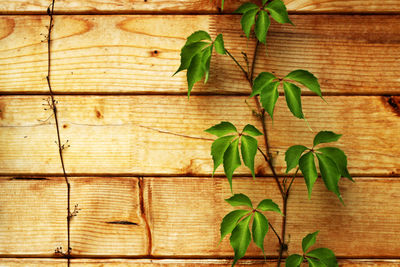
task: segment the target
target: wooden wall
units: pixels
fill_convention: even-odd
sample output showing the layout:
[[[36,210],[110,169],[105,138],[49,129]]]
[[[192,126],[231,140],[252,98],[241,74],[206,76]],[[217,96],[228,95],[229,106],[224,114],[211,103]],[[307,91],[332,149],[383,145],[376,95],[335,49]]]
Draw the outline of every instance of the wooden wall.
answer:
[[[231,209],[223,200],[229,196],[229,186],[221,171],[211,179],[212,164],[209,137],[203,130],[223,120],[229,120],[241,127],[250,122],[259,126],[244,102],[250,90],[228,57],[213,57],[209,84],[196,86],[189,101],[186,94],[185,74],[170,77],[179,65],[179,51],[188,35],[198,29],[224,34],[227,49],[240,58],[240,47],[252,52],[255,43],[244,38],[239,25],[240,17],[230,13],[245,0],[226,0],[226,13],[220,15],[217,0],[56,0],[52,48],[52,85],[57,95],[62,141],[71,145],[64,152],[67,173],[72,176],[71,205],[79,204],[79,214],[71,221],[72,264],[79,266],[229,266],[233,254],[227,239],[218,246],[220,220]],[[333,130],[344,135],[338,145],[348,154],[350,171],[356,179],[355,185],[344,180],[340,185],[346,205],[342,206],[318,181],[310,202],[307,198],[303,178],[296,179],[288,210],[289,253],[300,252],[301,238],[307,233],[321,229],[317,244],[334,249],[342,266],[400,266],[400,19],[400,0],[285,0],[296,27],[273,24],[269,33],[268,56],[261,48],[255,72],[269,70],[281,75],[298,68],[308,69],[318,76],[328,104],[307,93],[303,100],[304,111],[313,130]],[[65,266],[66,261],[54,253],[55,247],[67,248],[66,203],[67,193],[58,155],[54,121],[51,110],[46,110],[47,34],[49,0],[1,0],[0,8],[0,266]],[[292,144],[310,144],[313,136],[303,122],[292,117],[281,99],[278,103],[274,125],[268,124],[272,148],[279,173],[285,171],[284,152]],[[256,200],[267,198],[280,199],[273,181],[260,156],[256,160],[258,179],[251,181],[248,170],[240,168],[234,180],[234,190],[246,193]],[[252,244],[242,265],[274,266],[278,244],[270,232],[265,245],[269,261],[264,263],[259,249]],[[279,227],[279,217],[270,220]]]

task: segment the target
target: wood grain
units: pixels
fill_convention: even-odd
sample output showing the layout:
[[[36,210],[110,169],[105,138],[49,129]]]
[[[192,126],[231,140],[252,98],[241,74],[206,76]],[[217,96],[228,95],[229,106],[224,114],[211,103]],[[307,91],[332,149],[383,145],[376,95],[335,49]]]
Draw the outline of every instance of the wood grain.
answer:
[[[185,267],[208,266],[214,267],[215,266],[231,266],[231,260],[209,259],[131,259],[72,259],[71,262],[72,266],[77,265],[77,266],[82,265],[92,267],[96,267],[113,266],[117,267],[128,266],[136,267],[149,266],[180,266]],[[12,266],[22,266],[37,267],[46,266],[63,267],[66,265],[66,261],[62,259],[40,259],[0,258],[0,265],[5,267]],[[345,260],[341,259],[338,264],[341,266],[355,267],[366,266],[373,267],[377,266],[392,267],[400,266],[400,260],[375,260],[371,259],[361,260]],[[253,260],[249,259],[239,261],[239,263],[234,266],[258,266],[269,267],[276,266],[276,262],[271,260],[264,262],[264,260]]]
[[[240,30],[239,16],[194,15],[154,16],[147,15],[127,16],[56,16],[52,39],[52,88],[58,93],[186,94],[187,88],[185,72],[171,77],[179,65],[181,47],[184,43],[185,38],[198,29],[208,30],[213,36],[223,32],[227,48],[244,64],[239,48],[243,48],[251,60],[253,53],[254,40],[248,42]],[[348,15],[296,15],[291,17],[297,27],[273,24],[270,30],[268,40],[268,58],[264,48],[260,49],[256,72],[271,71],[282,77],[292,70],[303,68],[312,72],[319,78],[324,94],[399,94],[400,84],[396,70],[400,69],[400,38],[398,34],[400,30],[400,15],[387,16],[383,15],[352,16]],[[47,69],[47,42],[42,42],[46,37],[47,16],[1,16],[0,24],[0,93],[44,93],[48,91],[45,78]],[[240,71],[227,56],[213,55],[210,80],[207,85],[196,84],[192,94],[249,94],[249,87]],[[308,90],[304,94],[312,94]]]
[[[240,129],[248,122],[261,128],[257,119],[252,116],[250,108],[245,104],[246,97],[234,96],[192,96],[189,101],[185,96],[57,96],[62,143],[68,146],[64,152],[67,174],[102,174],[135,175],[210,176],[212,172],[212,159],[210,155],[212,136],[203,131],[222,121],[230,121]],[[350,172],[354,175],[398,175],[400,171],[399,159],[400,147],[397,136],[400,131],[399,114],[388,102],[398,98],[363,96],[326,96],[327,104],[318,97],[307,97],[303,98],[303,110],[314,133],[308,129],[304,121],[294,118],[288,110],[283,97],[278,98],[274,125],[268,123],[270,143],[278,173],[283,174],[285,170],[284,154],[288,147],[297,144],[311,146],[314,134],[321,130],[332,130],[343,135],[340,141],[334,144],[344,150],[348,156]],[[44,96],[1,96],[0,101],[0,174],[62,174],[55,141],[56,135],[51,111],[46,110]],[[261,176],[270,174],[260,154],[256,156],[256,173]],[[250,175],[249,170],[242,166],[236,173],[240,175]],[[218,175],[223,174],[222,167],[217,170]],[[263,148],[262,138],[259,145]],[[253,101],[249,101],[249,105],[253,106]]]
[[[55,11],[65,13],[91,13],[95,14],[102,13],[139,13],[143,12],[150,13],[219,13],[220,0],[187,0],[183,1],[175,0],[122,0],[116,1],[100,0],[76,1],[57,0]],[[370,0],[365,1],[355,0],[332,0],[328,1],[318,0],[284,0],[289,11],[294,12],[400,12],[400,3],[395,0],[383,0],[378,2]],[[0,4],[0,13],[17,13],[21,14],[28,13],[36,13],[45,14],[50,1],[44,0],[31,1],[17,0],[3,0]],[[225,0],[225,12],[233,12],[242,3],[248,1],[242,0]]]

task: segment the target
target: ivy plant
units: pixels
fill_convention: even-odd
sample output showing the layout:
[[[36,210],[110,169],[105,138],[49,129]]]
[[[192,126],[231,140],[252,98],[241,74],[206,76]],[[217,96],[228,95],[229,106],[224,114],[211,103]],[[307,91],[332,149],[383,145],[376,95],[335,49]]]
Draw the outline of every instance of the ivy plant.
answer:
[[[196,31],[188,37],[180,53],[181,63],[175,74],[186,70],[189,98],[195,84],[201,80],[208,81],[212,55],[229,56],[242,72],[249,85],[249,96],[255,100],[257,108],[254,112],[262,126],[262,131],[248,123],[240,132],[232,122],[222,121],[204,131],[216,137],[211,146],[211,153],[213,164],[212,176],[221,164],[228,180],[232,196],[226,199],[227,203],[234,207],[246,207],[242,209],[236,209],[228,213],[222,220],[220,227],[221,241],[228,235],[234,254],[232,267],[244,256],[252,240],[265,256],[264,244],[267,233],[271,228],[279,244],[278,267],[285,260],[286,267],[296,267],[306,262],[312,267],[321,266],[333,267],[338,265],[334,252],[327,248],[310,249],[315,243],[319,231],[309,234],[302,239],[302,254],[288,254],[291,250],[286,239],[287,204],[290,191],[297,174],[301,171],[310,199],[315,182],[320,176],[328,191],[334,193],[344,205],[344,201],[339,191],[339,182],[342,177],[353,180],[347,168],[347,157],[341,149],[327,144],[338,141],[342,135],[329,131],[321,131],[314,135],[311,148],[304,145],[294,145],[288,148],[285,154],[286,170],[287,177],[281,180],[276,172],[267,134],[266,120],[274,118],[274,110],[282,89],[289,112],[296,118],[306,120],[302,107],[301,95],[303,90],[308,90],[320,97],[324,101],[320,85],[316,76],[307,70],[299,69],[293,70],[283,77],[278,77],[271,72],[263,71],[254,78],[254,68],[259,44],[267,45],[267,36],[272,19],[278,23],[294,25],[289,18],[285,5],[282,0],[263,0],[256,3],[248,2],[241,5],[234,13],[241,14],[240,25],[247,39],[255,37],[256,41],[253,63],[249,66],[246,54],[242,52],[248,65],[244,67],[225,47],[223,35],[219,34],[214,38],[205,31]],[[281,195],[283,204],[283,210],[271,199],[265,198],[255,207],[249,197],[242,193],[234,193],[233,179],[235,170],[243,164],[247,166],[254,180],[256,176],[254,165],[257,153],[261,154],[271,171]],[[274,212],[281,215],[283,225],[281,233],[277,232],[264,212]],[[263,135],[266,150],[261,149],[257,139]],[[221,10],[225,2],[221,2]]]

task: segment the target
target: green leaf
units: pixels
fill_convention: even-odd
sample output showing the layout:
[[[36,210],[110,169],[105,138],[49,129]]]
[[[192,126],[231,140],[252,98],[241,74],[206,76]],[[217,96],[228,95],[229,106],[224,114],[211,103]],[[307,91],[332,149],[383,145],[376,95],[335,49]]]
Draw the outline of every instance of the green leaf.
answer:
[[[256,4],[249,2],[247,2],[243,4],[236,10],[233,12],[236,13],[243,14],[250,10],[259,9],[259,8]]]
[[[347,167],[347,157],[344,152],[340,149],[335,147],[325,147],[323,148],[319,148],[317,151],[321,152],[327,156],[334,161],[336,165],[340,172],[341,176],[345,177],[354,182],[353,178],[352,177],[349,173]]]
[[[202,65],[203,65],[205,70],[205,74],[204,83],[207,83],[209,77],[209,73],[211,58],[212,53],[213,45],[210,45],[210,46],[204,49],[202,53]]]
[[[262,5],[264,6],[268,1],[269,0],[262,0]]]
[[[223,11],[224,7],[224,0],[222,0],[221,3],[221,11]]]
[[[222,55],[226,54],[225,48],[224,46],[224,42],[222,34],[219,34],[216,38],[214,42],[216,52]]]
[[[281,214],[282,216],[282,213],[278,205],[270,199],[263,199],[258,205],[256,209],[258,210],[265,211],[273,211]]]
[[[231,190],[232,192],[232,177],[234,172],[241,164],[238,145],[239,143],[239,139],[237,138],[230,144],[228,148],[225,152],[223,160],[224,170],[229,182]]]
[[[318,259],[322,262],[328,267],[336,267],[338,266],[335,254],[334,255],[333,251],[327,248],[318,248],[314,250],[307,253],[307,256],[312,257]]]
[[[278,88],[279,84],[279,82],[271,82],[266,85],[262,90],[260,96],[260,100],[263,107],[267,112],[270,116],[272,120],[273,118],[273,114],[276,103],[279,96]]]
[[[205,132],[215,135],[218,137],[220,137],[230,133],[237,133],[237,129],[236,128],[232,123],[224,121],[222,121],[222,122],[209,128],[210,129],[205,130]]]
[[[325,143],[334,142],[338,140],[339,140],[342,135],[340,134],[335,134],[334,132],[330,131],[320,131],[315,137],[313,143],[314,147],[318,145],[318,144]]]
[[[238,225],[236,226],[232,232],[230,239],[230,243],[233,248],[235,253],[234,260],[232,264],[232,266],[234,266],[238,260],[244,256],[251,241],[251,235],[249,227],[249,223],[251,219],[252,215],[251,215],[240,221]]]
[[[239,220],[245,216],[245,215],[250,213],[252,211],[246,210],[234,210],[226,215],[223,219],[221,223],[220,228],[221,237],[220,241],[222,241],[225,236],[231,233],[236,226]]]
[[[299,69],[291,72],[284,78],[287,78],[296,81],[300,83],[305,86],[313,92],[315,93],[322,98],[322,94],[321,92],[320,85],[317,78],[311,73],[305,70],[303,70]]]
[[[181,64],[177,71],[174,74],[174,75],[181,71],[189,68],[191,64],[192,60],[197,54],[201,52],[203,48],[210,44],[209,43],[203,42],[196,42],[194,43],[190,43],[189,45],[185,45],[182,49],[180,54],[181,58]]]
[[[302,110],[301,99],[301,90],[299,87],[292,83],[287,82],[283,82],[284,88],[285,98],[288,106],[293,115],[298,118],[303,119],[304,117]]]
[[[188,37],[186,42],[185,45],[186,46],[190,45],[190,44],[199,42],[204,40],[208,40],[210,41],[212,40],[210,36],[207,32],[200,30],[195,32]]]
[[[328,190],[329,190],[336,194],[341,201],[343,202],[342,198],[339,191],[338,183],[341,176],[339,171],[334,161],[329,158],[329,157],[322,154],[316,153],[316,155],[318,159],[321,176]]]
[[[275,79],[277,79],[277,77],[271,73],[267,72],[261,72],[255,79],[253,84],[252,91],[250,97],[254,97],[256,95],[260,94],[263,88],[270,83]]]
[[[279,0],[274,0],[269,4],[267,5],[267,9],[270,13],[272,18],[279,23],[283,23],[281,24],[288,23],[293,24],[290,20],[287,12],[286,7],[283,1]]]
[[[247,166],[251,171],[253,178],[255,178],[254,163],[255,156],[257,152],[258,144],[257,140],[253,137],[245,135],[241,135],[241,152],[243,161],[245,166]]]
[[[262,10],[258,13],[258,16],[255,25],[255,33],[258,40],[262,43],[266,44],[266,37],[270,24],[270,20],[268,15],[266,11]]]
[[[235,194],[231,197],[224,200],[227,202],[232,206],[236,207],[237,206],[247,206],[251,208],[253,208],[252,202],[251,201],[248,196],[245,195],[241,193],[242,194]]]
[[[311,246],[315,244],[317,235],[318,235],[319,231],[316,231],[316,232],[309,234],[303,238],[302,243],[302,247],[303,253],[306,253]]]
[[[234,135],[230,135],[228,136],[224,136],[219,138],[214,141],[211,147],[211,153],[213,160],[214,166],[212,175],[214,175],[216,169],[221,165],[223,161],[223,157],[225,152],[229,146],[231,142],[236,136]]]
[[[302,145],[293,145],[295,146],[291,146],[286,152],[285,155],[285,159],[287,166],[286,173],[287,173],[294,168],[299,164],[299,160],[301,155],[304,151],[308,149],[308,148]]]
[[[315,164],[313,151],[312,153],[311,151],[302,156],[299,161],[299,166],[301,171],[303,175],[307,186],[308,192],[308,198],[310,199],[313,186],[318,176]]]
[[[194,84],[202,79],[205,73],[205,68],[203,62],[203,55],[200,53],[196,55],[193,58],[187,71],[188,92],[188,98],[194,85]]]
[[[311,258],[306,258],[309,264],[309,267],[326,267],[326,265],[322,262],[319,260]]]
[[[261,249],[265,258],[264,245],[264,239],[268,231],[269,227],[267,218],[262,214],[258,212],[254,212],[254,218],[252,226],[252,232],[253,240],[257,246]]]
[[[285,266],[288,267],[299,267],[303,261],[305,259],[300,255],[296,254],[292,254],[286,259],[286,263]]]
[[[258,136],[263,135],[256,127],[250,124],[248,124],[244,127],[242,132],[248,134],[252,136]]]
[[[243,14],[241,21],[242,28],[247,38],[249,38],[251,29],[255,22],[255,18],[258,11],[258,9],[252,9]]]

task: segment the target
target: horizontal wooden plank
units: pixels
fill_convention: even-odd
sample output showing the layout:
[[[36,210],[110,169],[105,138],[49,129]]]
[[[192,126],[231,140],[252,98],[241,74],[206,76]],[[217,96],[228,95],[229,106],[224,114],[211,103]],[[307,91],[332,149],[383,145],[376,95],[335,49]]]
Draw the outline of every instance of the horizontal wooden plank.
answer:
[[[220,0],[188,0],[184,1],[172,0],[120,0],[116,2],[104,0],[92,0],[83,2],[77,1],[56,1],[55,8],[56,12],[71,13],[91,13],[95,14],[102,13],[138,13],[142,12],[155,13],[219,13]],[[400,12],[400,7],[399,2],[395,0],[383,0],[378,2],[370,0],[365,1],[355,0],[345,1],[347,0],[331,0],[327,1],[319,0],[284,0],[289,11],[300,12]],[[44,0],[33,1],[13,0],[3,0],[0,4],[0,13],[38,13],[45,14],[50,1]],[[247,2],[246,0],[225,0],[225,12],[232,12],[242,3]]]
[[[147,255],[148,244],[146,225],[141,217],[138,183],[138,179],[134,178],[124,179],[116,179],[110,178],[70,178],[72,187],[71,202],[72,209],[78,203],[78,215],[71,220],[71,244],[74,254],[97,255]],[[66,251],[67,229],[66,221],[67,193],[66,186],[63,178],[42,178],[38,179],[24,178],[13,178],[1,177],[0,182],[0,226],[0,255],[51,256],[56,256],[54,252],[57,247],[61,247]]]
[[[231,121],[240,129],[249,122],[261,129],[260,122],[251,114],[251,110],[245,103],[246,97],[236,96],[192,96],[189,101],[185,96],[57,96],[62,141],[67,147],[64,152],[67,173],[75,174],[155,175],[209,176],[212,172],[212,159],[210,155],[212,137],[203,130],[222,121]],[[288,147],[297,144],[311,145],[315,133],[321,130],[331,130],[344,135],[336,145],[344,150],[348,156],[350,173],[357,175],[396,175],[400,173],[400,144],[397,139],[400,128],[398,109],[393,107],[397,98],[362,96],[326,96],[327,104],[318,97],[305,96],[303,100],[303,110],[314,133],[310,131],[304,121],[294,118],[287,108],[283,96],[278,101],[274,125],[268,123],[270,143],[278,173],[283,174],[285,170],[284,153]],[[46,109],[44,96],[0,96],[0,174],[62,174],[56,143],[56,132],[51,111]],[[256,167],[257,175],[270,174],[260,154],[256,158]],[[242,167],[235,173],[239,175],[250,175],[249,169]],[[216,174],[223,174],[223,169],[219,168]],[[260,136],[260,147],[264,145]]]
[[[223,33],[227,48],[244,64],[240,48],[246,52],[250,61],[253,54],[254,40],[248,42],[240,28],[240,17],[231,15],[223,16],[212,15],[166,16],[135,15],[129,16],[56,16],[53,35],[52,54],[52,83],[54,91],[60,93],[116,93],[187,94],[186,78],[184,73],[171,77],[179,66],[180,50],[186,37],[196,30],[207,30],[214,36],[218,33]],[[400,68],[399,54],[400,50],[400,15],[385,16],[381,15],[354,16],[350,15],[293,15],[292,19],[297,27],[273,24],[270,29],[268,40],[268,58],[264,47],[260,49],[256,72],[271,71],[282,77],[292,70],[303,68],[315,73],[319,78],[324,94],[399,94],[400,84],[396,70]],[[20,93],[24,92],[43,93],[48,91],[46,82],[47,68],[47,42],[45,42],[48,20],[48,16],[1,16],[0,21],[0,91],[6,93]],[[192,94],[248,94],[250,89],[242,74],[229,57],[213,55],[210,78],[208,85],[196,85]]]
[[[113,266],[117,267],[124,266],[132,266],[136,267],[143,266],[180,266],[185,267],[208,266],[231,266],[231,260],[209,259],[139,259],[73,259],[71,262],[72,266],[77,265],[94,267]],[[66,260],[60,259],[35,259],[21,258],[0,258],[0,265],[5,267],[12,266],[27,266],[32,267],[47,266],[64,267],[66,263]],[[353,267],[366,266],[373,267],[377,266],[392,267],[400,266],[400,260],[375,260],[371,259],[361,260],[339,260],[339,266]],[[241,260],[240,263],[234,266],[256,266],[271,267],[276,266],[276,262],[270,260],[266,261],[257,259],[259,260]]]

